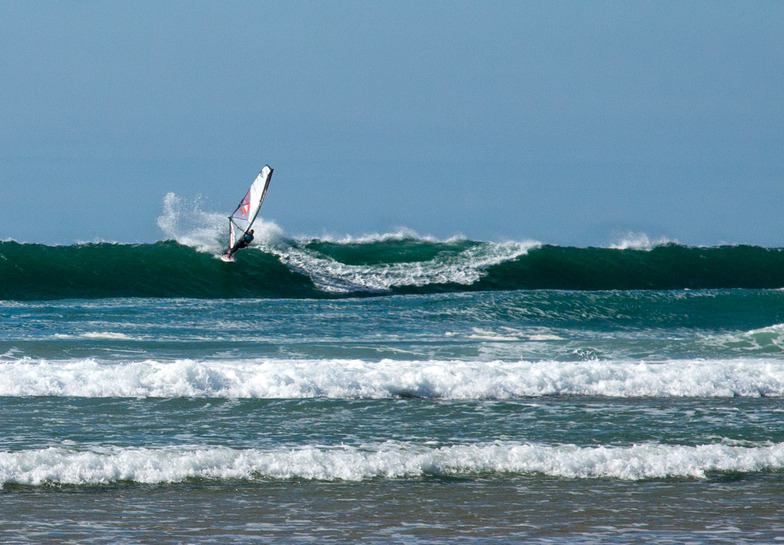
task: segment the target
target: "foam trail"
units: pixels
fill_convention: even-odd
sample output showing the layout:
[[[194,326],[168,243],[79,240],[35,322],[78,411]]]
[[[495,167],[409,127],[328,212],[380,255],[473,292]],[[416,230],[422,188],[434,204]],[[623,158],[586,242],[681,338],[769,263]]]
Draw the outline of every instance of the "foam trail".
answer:
[[[188,479],[294,479],[359,481],[378,478],[392,479],[421,477],[431,475],[541,474],[561,478],[612,478],[624,480],[671,478],[705,478],[709,472],[732,472],[749,473],[784,470],[784,443],[746,447],[723,444],[711,444],[692,446],[653,444],[610,447],[551,446],[533,443],[496,442],[483,444],[454,445],[437,448],[408,443],[388,442],[361,446],[311,446],[265,450],[207,446],[170,446],[155,448],[116,447],[110,446],[79,450],[72,447],[56,447],[0,453],[0,486],[11,484],[34,485],[94,485],[126,481],[152,484],[181,482]]]
[[[589,361],[578,362],[430,361],[381,360],[376,361],[329,359],[309,360],[291,360],[287,359],[146,361],[102,363],[94,359],[59,361],[24,359],[0,362],[0,396],[148,397],[217,397],[240,398],[384,398],[407,396],[440,399],[510,399],[531,396],[560,395],[620,397],[784,397],[784,361],[763,359],[707,360],[677,360],[664,363]]]
[[[283,263],[309,276],[318,288],[328,292],[343,293],[354,291],[387,291],[397,287],[420,287],[436,284],[450,284],[471,285],[483,277],[487,268],[526,255],[528,251],[539,246],[538,242],[508,242],[499,244],[485,243],[473,246],[457,254],[444,257],[438,256],[428,261],[409,263],[388,263],[377,265],[349,265],[305,248],[289,247],[282,249],[271,249]]]

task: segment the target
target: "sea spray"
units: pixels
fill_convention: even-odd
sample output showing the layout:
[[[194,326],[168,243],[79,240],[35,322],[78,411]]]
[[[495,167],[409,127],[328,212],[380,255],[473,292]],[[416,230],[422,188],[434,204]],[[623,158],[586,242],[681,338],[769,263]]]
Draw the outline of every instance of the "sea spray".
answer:
[[[158,225],[168,239],[174,240],[183,245],[195,248],[198,252],[215,253],[220,251],[228,232],[226,216],[218,213],[206,212],[202,210],[202,199],[189,200],[170,192],[164,197],[163,206],[163,213],[157,220]]]
[[[224,214],[203,211],[203,198],[187,199],[170,192],[164,197],[162,214],[158,218],[156,223],[169,240],[175,241],[179,244],[193,248],[202,253],[209,253],[217,256],[226,249],[228,234],[228,216]],[[282,230],[273,222],[259,218],[254,225],[256,245],[277,240],[283,236]]]

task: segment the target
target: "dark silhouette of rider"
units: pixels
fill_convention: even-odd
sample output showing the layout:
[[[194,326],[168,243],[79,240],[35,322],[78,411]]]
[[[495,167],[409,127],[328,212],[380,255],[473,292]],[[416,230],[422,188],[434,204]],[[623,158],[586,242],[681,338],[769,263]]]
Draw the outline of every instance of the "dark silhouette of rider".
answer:
[[[254,239],[254,231],[255,230],[251,229],[240,238],[236,243],[232,249],[230,250],[229,255],[231,255],[240,249],[245,248],[250,245],[250,244]]]

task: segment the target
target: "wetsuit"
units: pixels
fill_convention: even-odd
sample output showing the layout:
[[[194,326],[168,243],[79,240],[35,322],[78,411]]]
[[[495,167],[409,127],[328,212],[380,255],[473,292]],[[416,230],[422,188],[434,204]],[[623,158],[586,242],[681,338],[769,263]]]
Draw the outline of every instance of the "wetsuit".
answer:
[[[245,233],[243,237],[239,240],[231,250],[230,254],[234,253],[238,250],[246,247],[253,241],[254,237],[251,233]]]

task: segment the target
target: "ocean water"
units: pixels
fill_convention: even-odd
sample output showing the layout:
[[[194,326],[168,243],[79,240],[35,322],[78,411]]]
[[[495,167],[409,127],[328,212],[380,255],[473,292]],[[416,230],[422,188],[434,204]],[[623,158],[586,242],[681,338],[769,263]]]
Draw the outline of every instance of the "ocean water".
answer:
[[[781,250],[743,246],[699,248],[646,240],[604,248],[566,248],[531,242],[437,241],[407,232],[359,238],[292,238],[269,226],[258,245],[239,253],[235,265],[219,261],[220,245],[208,236],[139,245],[93,243],[54,247],[5,241],[0,244],[0,537],[2,543],[731,543],[774,543],[784,538],[784,293],[784,257]]]

